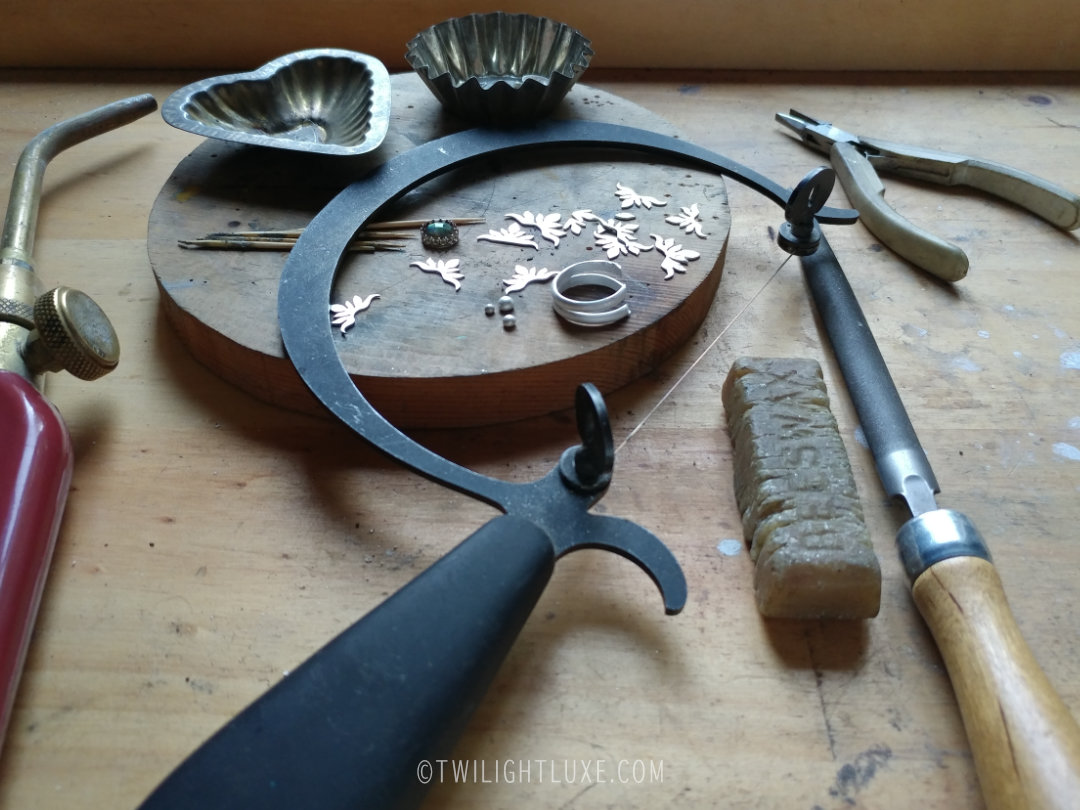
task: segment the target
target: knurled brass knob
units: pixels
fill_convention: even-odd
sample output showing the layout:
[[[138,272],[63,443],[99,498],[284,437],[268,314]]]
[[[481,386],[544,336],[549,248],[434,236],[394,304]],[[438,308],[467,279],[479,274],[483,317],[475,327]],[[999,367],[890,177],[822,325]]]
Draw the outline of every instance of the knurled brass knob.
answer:
[[[65,370],[82,380],[94,380],[113,370],[119,361],[119,340],[106,315],[96,303],[83,292],[67,287],[59,287],[37,298],[34,307],[34,322],[37,330],[27,345],[25,361],[36,372]]]

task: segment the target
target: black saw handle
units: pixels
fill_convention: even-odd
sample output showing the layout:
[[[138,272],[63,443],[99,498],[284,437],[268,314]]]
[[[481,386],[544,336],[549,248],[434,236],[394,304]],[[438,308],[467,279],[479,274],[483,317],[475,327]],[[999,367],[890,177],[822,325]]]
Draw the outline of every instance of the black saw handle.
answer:
[[[233,810],[237,808],[292,810],[303,807],[393,810],[418,807],[430,783],[439,779],[439,761],[447,758],[549,580],[556,558],[549,535],[527,520],[505,515],[493,519],[419,576],[334,639],[214,735],[174,771],[141,806],[141,810]]]

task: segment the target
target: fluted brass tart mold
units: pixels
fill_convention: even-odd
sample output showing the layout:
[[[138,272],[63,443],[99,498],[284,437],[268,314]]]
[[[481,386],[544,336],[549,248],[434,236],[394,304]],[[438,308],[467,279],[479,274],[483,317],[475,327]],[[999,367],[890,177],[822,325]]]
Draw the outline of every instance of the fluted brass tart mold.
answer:
[[[475,14],[443,21],[417,34],[407,46],[406,59],[447,110],[470,122],[503,126],[525,123],[550,115],[585,70],[594,54],[589,40],[569,25],[534,15],[493,12]]]

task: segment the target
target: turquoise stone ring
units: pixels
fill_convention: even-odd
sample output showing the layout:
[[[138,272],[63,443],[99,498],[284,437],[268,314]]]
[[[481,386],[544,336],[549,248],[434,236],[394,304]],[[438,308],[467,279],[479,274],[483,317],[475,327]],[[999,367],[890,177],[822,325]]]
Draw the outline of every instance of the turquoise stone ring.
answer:
[[[458,244],[459,240],[459,234],[458,227],[450,220],[436,219],[428,222],[422,226],[421,231],[422,244],[426,248],[438,250],[446,250]]]

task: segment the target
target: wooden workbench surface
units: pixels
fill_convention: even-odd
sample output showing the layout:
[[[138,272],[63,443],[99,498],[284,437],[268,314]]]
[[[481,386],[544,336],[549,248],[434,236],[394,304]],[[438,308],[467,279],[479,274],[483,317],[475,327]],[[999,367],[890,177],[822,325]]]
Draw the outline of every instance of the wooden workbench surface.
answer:
[[[753,192],[729,182],[731,237],[719,294],[699,334],[656,372],[608,397],[618,451],[614,482],[598,509],[637,521],[667,541],[686,570],[690,599],[682,615],[666,617],[653,584],[628,561],[589,550],[565,557],[455,754],[471,766],[467,784],[436,784],[427,808],[564,807],[977,808],[982,806],[965,736],[939,655],[913,604],[892,544],[904,510],[885,501],[834,362],[825,348],[797,264],[774,244],[781,211]],[[95,385],[54,377],[48,390],[70,427],[77,456],[73,487],[0,769],[0,808],[133,808],[189,751],[333,636],[417,574],[490,516],[490,510],[396,467],[331,421],[280,411],[235,390],[191,358],[164,320],[145,245],[149,206],[178,162],[201,142],[154,116],[61,154],[47,170],[36,253],[41,276],[87,290],[111,315],[123,345],[121,368]],[[969,514],[988,540],[1020,625],[1038,659],[1074,713],[1080,714],[1080,402],[1080,243],[1029,214],[986,197],[886,179],[889,201],[911,219],[964,246],[972,259],[969,278],[951,288],[936,282],[883,250],[862,226],[828,230],[943,486],[941,503]],[[1080,78],[1037,76],[596,74],[587,81],[664,116],[688,138],[791,185],[822,159],[781,132],[772,114],[793,107],[862,133],[997,159],[1080,190]],[[881,614],[866,623],[763,621],[754,608],[750,560],[731,540],[741,536],[719,386],[734,357],[749,354],[813,356],[822,362],[885,576]],[[0,75],[0,160],[8,177],[23,144],[47,125],[110,101],[149,90],[161,100],[193,75],[74,75],[43,72]],[[500,477],[526,481],[546,473],[576,437],[571,419],[559,415],[489,428],[416,434],[453,460]]]

